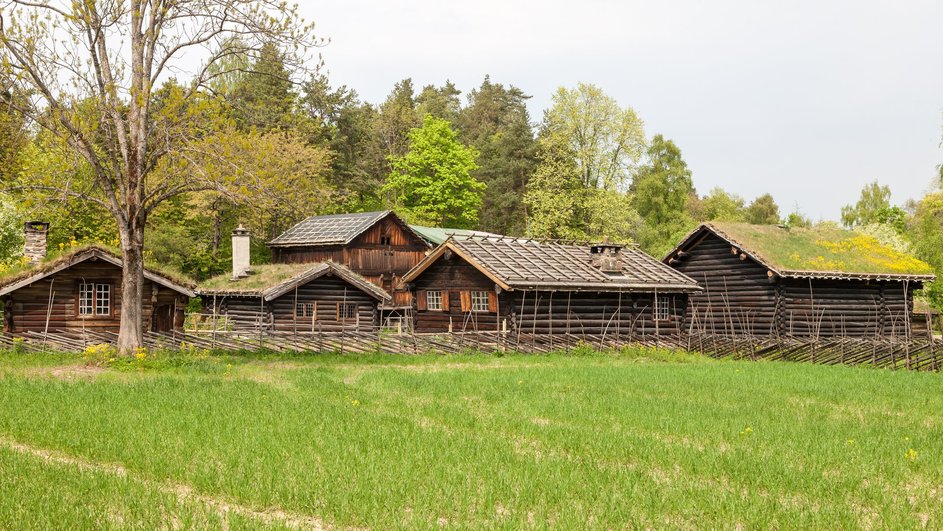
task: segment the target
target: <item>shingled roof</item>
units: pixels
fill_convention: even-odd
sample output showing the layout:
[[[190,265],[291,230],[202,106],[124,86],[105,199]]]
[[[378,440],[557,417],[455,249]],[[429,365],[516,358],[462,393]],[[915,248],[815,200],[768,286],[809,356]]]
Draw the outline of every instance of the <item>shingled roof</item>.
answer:
[[[274,300],[295,288],[325,275],[334,275],[381,302],[388,302],[392,297],[385,291],[343,265],[328,261],[314,264],[268,264],[252,266],[250,273],[246,278],[232,279],[229,273],[207,280],[196,291],[201,295],[260,297],[267,301]]]
[[[620,274],[606,274],[593,265],[589,246],[539,242],[535,240],[472,238],[463,240],[448,239],[402,278],[403,283],[411,282],[448,251],[452,251],[506,290],[535,289],[569,291],[672,291],[692,292],[701,290],[694,280],[678,272],[634,247],[623,247],[620,254],[624,265]]]
[[[391,210],[384,211],[313,216],[306,219],[290,228],[267,244],[271,247],[283,247],[317,245],[346,245],[365,232],[381,220],[391,216],[409,232],[416,233]],[[425,241],[420,235],[416,234],[417,239]]]
[[[788,278],[813,278],[834,279],[931,281],[935,278],[929,265],[913,257],[881,244],[873,236],[828,225],[809,228],[785,228],[773,225],[756,225],[741,223],[710,222],[701,225],[682,240],[680,244],[664,258],[666,263],[678,258],[680,252],[694,248],[707,234],[711,233],[725,240],[774,274]]]
[[[487,237],[500,237],[501,235],[489,232],[466,229],[443,228],[437,227],[428,227],[416,225],[409,225],[412,229],[427,241],[435,245],[439,245],[451,237],[456,240]]]

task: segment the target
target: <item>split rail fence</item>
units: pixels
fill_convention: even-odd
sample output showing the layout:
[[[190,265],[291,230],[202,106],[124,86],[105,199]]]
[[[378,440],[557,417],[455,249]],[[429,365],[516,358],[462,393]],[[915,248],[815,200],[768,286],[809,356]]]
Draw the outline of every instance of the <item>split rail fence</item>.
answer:
[[[385,330],[377,333],[354,331],[311,333],[260,331],[256,333],[205,330],[196,332],[148,332],[144,338],[147,348],[177,350],[198,349],[242,351],[266,351],[278,353],[331,353],[348,354],[379,353],[396,354],[500,352],[543,353],[618,349],[637,346],[697,352],[720,359],[794,361],[828,365],[867,365],[881,368],[938,371],[943,367],[943,339],[854,338],[762,337],[688,334],[639,337],[562,334],[529,334],[509,332],[476,332],[441,334],[423,334]],[[54,351],[81,351],[92,344],[116,344],[117,335],[109,332],[80,331],[68,333],[29,333],[15,339],[0,335],[0,346],[33,352]]]

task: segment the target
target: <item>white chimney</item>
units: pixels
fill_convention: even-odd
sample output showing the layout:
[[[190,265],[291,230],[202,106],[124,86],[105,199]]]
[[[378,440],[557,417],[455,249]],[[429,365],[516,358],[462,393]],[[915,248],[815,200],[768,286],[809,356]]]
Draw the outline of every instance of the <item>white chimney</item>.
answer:
[[[238,279],[247,276],[250,266],[250,231],[241,225],[232,232],[232,245],[233,279]]]
[[[49,227],[49,222],[33,221],[29,221],[24,224],[24,255],[30,264],[35,264],[39,263],[45,259],[47,250],[47,238]]]

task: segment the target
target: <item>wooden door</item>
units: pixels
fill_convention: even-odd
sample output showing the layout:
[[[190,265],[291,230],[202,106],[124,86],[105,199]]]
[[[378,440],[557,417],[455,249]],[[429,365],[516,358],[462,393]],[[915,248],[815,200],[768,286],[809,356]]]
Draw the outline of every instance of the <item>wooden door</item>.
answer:
[[[173,328],[174,314],[173,316],[174,309],[172,305],[161,305],[154,308],[154,311],[152,321],[152,330],[156,332],[170,332]]]

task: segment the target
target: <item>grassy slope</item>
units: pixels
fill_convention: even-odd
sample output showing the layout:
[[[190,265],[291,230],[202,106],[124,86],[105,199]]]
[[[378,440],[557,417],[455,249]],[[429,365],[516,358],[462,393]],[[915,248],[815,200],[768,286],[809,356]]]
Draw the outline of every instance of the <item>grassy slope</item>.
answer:
[[[711,222],[719,229],[781,270],[820,271],[833,271],[862,273],[933,274],[932,268],[923,262],[882,245],[873,237],[834,227],[793,228],[788,231],[773,225],[755,225],[738,223]]]
[[[186,368],[91,374],[49,368],[64,358],[27,363],[20,357],[0,357],[0,438],[95,463],[119,464],[147,485],[171,482],[192,486],[197,493],[260,510],[280,510],[317,517],[337,526],[400,527],[516,527],[549,523],[557,527],[729,527],[738,523],[748,527],[943,526],[943,381],[939,375],[774,363],[644,362],[637,357],[322,357],[281,360],[209,359]],[[141,522],[153,522],[152,500],[163,514],[210,524],[215,516],[195,501],[173,505],[162,490],[135,489],[120,478],[101,478],[86,470],[57,470],[61,465],[10,452],[0,443],[0,476],[15,479],[3,486],[2,497],[23,500],[25,510],[0,501],[0,527],[20,527],[40,511],[85,525],[101,513],[141,514]],[[42,495],[40,486],[56,480],[63,491],[57,499]],[[85,497],[95,491],[88,510],[60,502]]]

